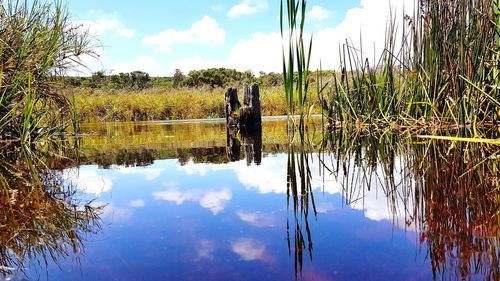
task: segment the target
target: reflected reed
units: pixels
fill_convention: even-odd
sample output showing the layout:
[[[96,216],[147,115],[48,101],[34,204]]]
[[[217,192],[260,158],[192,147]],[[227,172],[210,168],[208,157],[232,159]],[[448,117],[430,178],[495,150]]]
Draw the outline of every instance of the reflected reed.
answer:
[[[449,141],[425,140],[389,131],[372,131],[368,129],[351,132],[341,130],[325,132],[321,145],[317,147],[308,137],[312,134],[298,132],[292,135],[288,159],[288,207],[292,200],[295,234],[293,247],[289,245],[289,249],[294,249],[296,273],[301,274],[303,259],[303,250],[307,248],[312,262],[313,255],[313,240],[308,221],[311,207],[317,220],[311,183],[312,179],[310,166],[317,157],[321,167],[319,177],[323,179],[323,187],[332,184],[340,184],[345,204],[352,207],[361,204],[364,210],[365,199],[370,195],[385,196],[393,225],[417,232],[420,239],[420,249],[428,256],[435,279],[453,279],[469,280],[473,279],[496,280],[500,279],[498,245],[500,213],[499,193],[500,189],[499,168],[500,147],[496,145]],[[474,132],[443,132],[442,133],[468,135]],[[334,183],[327,181],[324,176],[334,177]],[[293,139],[298,133],[300,138]],[[291,225],[287,222],[288,231]],[[306,237],[302,234],[305,229]]]
[[[61,157],[46,162],[42,161],[46,155],[32,151],[26,147],[0,147],[0,211],[1,215],[0,220],[0,277],[8,279],[19,274],[23,274],[29,263],[41,269],[51,261],[57,264],[57,260],[64,257],[74,257],[77,261],[84,250],[85,238],[89,235],[97,232],[101,229],[100,218],[104,206],[97,206],[91,202],[81,202],[74,187],[65,177],[62,171],[56,169],[64,167],[67,159]]]

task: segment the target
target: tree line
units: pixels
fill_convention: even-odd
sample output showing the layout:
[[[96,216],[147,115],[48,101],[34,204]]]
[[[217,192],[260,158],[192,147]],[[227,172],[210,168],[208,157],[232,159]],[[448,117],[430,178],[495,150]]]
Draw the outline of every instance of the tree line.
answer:
[[[271,87],[283,85],[283,78],[281,73],[268,73],[260,72],[258,77],[250,71],[241,72],[234,69],[218,68],[209,68],[207,69],[191,71],[186,75],[178,69],[174,72],[173,76],[161,77],[151,77],[148,73],[140,71],[134,71],[129,73],[107,74],[103,71],[98,71],[87,77],[65,77],[63,82],[65,87],[103,89],[115,89],[142,90],[154,87],[171,88],[221,88],[233,86],[240,86],[245,83],[258,83],[264,86]]]

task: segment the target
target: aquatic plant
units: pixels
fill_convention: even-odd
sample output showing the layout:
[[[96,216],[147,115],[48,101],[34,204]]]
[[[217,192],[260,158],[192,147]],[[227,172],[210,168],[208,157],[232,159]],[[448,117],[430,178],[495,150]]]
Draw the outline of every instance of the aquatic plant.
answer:
[[[500,27],[499,2],[492,0],[455,0],[451,1],[417,1],[413,15],[405,15],[404,26],[397,26],[397,16],[391,13],[386,30],[386,39],[384,51],[376,64],[372,64],[364,57],[362,41],[358,47],[346,40],[340,51],[341,71],[332,75],[326,82],[317,87],[322,90],[322,108],[331,123],[340,122],[348,124],[375,124],[380,127],[407,125],[447,128],[461,126],[491,126],[498,119],[497,112],[500,106],[499,72],[500,36],[498,31]]]
[[[81,57],[85,55],[93,55],[90,37],[82,28],[72,23],[61,1],[56,1],[52,3],[44,3],[37,1],[8,0],[1,2],[0,8],[0,63],[0,138],[25,142],[32,142],[43,136],[51,136],[64,132],[65,128],[71,124],[71,105],[67,98],[56,91],[57,78],[63,76],[70,70],[81,64]]]
[[[309,97],[308,95],[310,79],[309,78],[310,71],[309,70],[313,39],[314,38],[310,38],[308,45],[304,42],[304,30],[306,15],[307,1],[303,0],[287,0],[286,5],[281,0],[280,11],[280,29],[283,42],[287,47],[283,46],[283,78],[284,82],[285,98],[287,105],[287,113],[290,117],[297,113],[300,117],[299,127],[303,129],[304,123],[304,118],[307,113],[306,106]],[[284,21],[285,17],[287,22],[286,27]],[[285,39],[285,32],[287,36]]]

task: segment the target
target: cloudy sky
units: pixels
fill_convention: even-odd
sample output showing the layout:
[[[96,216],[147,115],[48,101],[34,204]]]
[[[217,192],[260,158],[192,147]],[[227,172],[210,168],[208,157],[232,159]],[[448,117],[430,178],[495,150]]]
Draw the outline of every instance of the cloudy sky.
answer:
[[[92,71],[103,70],[116,73],[137,70],[145,71],[155,76],[171,75],[177,67],[184,72],[211,67],[223,67],[254,71],[279,72],[281,68],[281,38],[279,32],[279,0],[192,0],[188,1],[136,0],[68,0],[69,10],[73,21],[86,27],[100,40],[98,51],[101,60],[86,62]],[[347,38],[356,43],[362,38],[364,48],[370,50],[364,55],[373,57],[374,47],[378,49],[383,46],[385,27],[389,10],[390,0],[309,0],[307,4],[307,32],[314,35],[313,59],[313,68],[319,67],[320,60],[324,68],[338,68],[338,45]],[[408,3],[412,0],[401,0],[396,3],[401,11],[403,1]]]

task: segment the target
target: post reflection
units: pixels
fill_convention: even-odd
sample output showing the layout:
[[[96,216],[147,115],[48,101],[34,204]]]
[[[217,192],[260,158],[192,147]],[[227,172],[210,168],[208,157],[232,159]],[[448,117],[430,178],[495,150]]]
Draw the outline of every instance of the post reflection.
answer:
[[[243,149],[247,164],[249,166],[253,164],[260,165],[262,161],[262,129],[259,125],[259,127],[243,127],[239,130],[233,127],[231,128],[228,127],[226,133],[227,137],[227,141],[226,152],[227,158],[230,162],[234,162],[238,161],[242,159],[241,154],[241,150]]]

